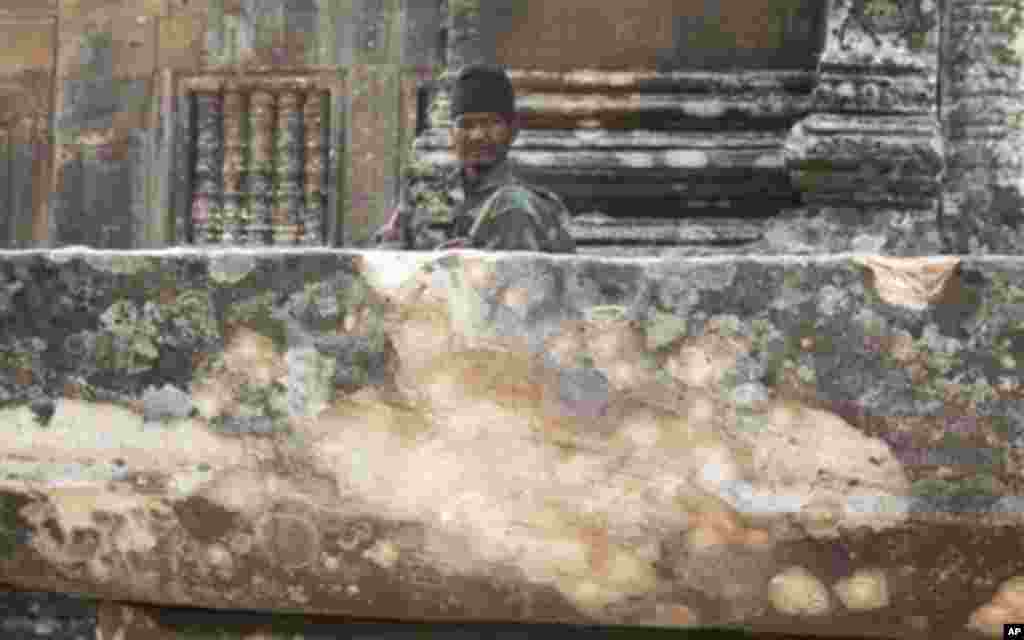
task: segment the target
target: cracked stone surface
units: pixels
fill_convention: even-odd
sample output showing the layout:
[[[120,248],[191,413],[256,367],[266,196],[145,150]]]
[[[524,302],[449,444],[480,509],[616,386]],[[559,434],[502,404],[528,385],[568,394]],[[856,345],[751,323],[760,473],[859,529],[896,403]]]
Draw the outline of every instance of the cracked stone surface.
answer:
[[[0,254],[0,276],[15,284],[0,343],[0,571],[13,586],[162,605],[382,618],[401,611],[407,620],[487,620],[703,627],[733,625],[756,631],[895,637],[990,637],[1018,611],[1022,480],[1020,363],[1024,357],[1024,260],[1008,257],[883,258],[859,255],[636,260],[466,252],[225,251],[111,252],[61,250]]]

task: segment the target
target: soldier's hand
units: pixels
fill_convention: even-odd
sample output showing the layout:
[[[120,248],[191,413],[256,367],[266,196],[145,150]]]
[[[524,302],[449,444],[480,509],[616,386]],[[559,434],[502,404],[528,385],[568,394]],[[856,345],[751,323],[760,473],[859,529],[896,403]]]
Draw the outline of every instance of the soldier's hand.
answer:
[[[402,244],[402,227],[401,223],[402,213],[401,207],[395,207],[394,211],[385,225],[376,231],[372,237],[373,243],[383,248],[401,248],[401,246],[394,247],[390,246],[385,247],[384,245]]]

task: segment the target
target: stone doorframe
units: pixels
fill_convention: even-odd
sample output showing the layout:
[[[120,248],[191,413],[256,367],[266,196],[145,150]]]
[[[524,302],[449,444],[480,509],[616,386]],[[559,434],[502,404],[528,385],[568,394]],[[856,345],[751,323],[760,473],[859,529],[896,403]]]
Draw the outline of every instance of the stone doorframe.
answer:
[[[942,235],[940,206],[945,158],[939,103],[940,58],[943,7],[935,0],[827,0],[825,34],[807,114],[792,129],[782,145],[787,169],[802,198],[803,206],[786,214],[788,237],[774,247],[780,252],[802,247],[810,251],[866,251],[903,254],[943,253],[948,245]],[[483,41],[481,11],[487,0],[447,0],[447,65],[450,70],[472,62],[489,62],[488,48]]]

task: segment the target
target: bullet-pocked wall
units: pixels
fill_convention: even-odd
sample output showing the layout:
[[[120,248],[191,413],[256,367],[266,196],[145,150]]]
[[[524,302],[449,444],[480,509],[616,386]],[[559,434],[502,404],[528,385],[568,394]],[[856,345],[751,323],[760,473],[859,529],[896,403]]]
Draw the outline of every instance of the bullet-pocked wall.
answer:
[[[210,223],[210,213],[224,213],[220,226],[230,226],[239,208],[252,215],[252,226],[262,227],[267,242],[309,233],[308,217],[316,202],[323,210],[312,212],[322,224],[312,233],[330,245],[359,245],[383,219],[414,124],[416,82],[437,65],[441,2],[402,2],[398,0],[100,0],[89,2],[29,2],[18,0],[0,6],[0,30],[7,48],[0,55],[0,187],[5,215],[0,230],[0,245],[11,247],[83,245],[111,248],[159,247],[191,241],[202,235],[193,218]],[[258,202],[232,208],[232,189],[248,196],[261,175],[266,177],[271,208],[262,221]],[[216,105],[214,126],[202,127],[200,105]],[[262,119],[252,95],[263,92],[270,101],[268,118]],[[260,154],[269,131],[270,164],[260,165]],[[200,206],[213,198],[221,208]],[[204,183],[211,170],[217,179]]]

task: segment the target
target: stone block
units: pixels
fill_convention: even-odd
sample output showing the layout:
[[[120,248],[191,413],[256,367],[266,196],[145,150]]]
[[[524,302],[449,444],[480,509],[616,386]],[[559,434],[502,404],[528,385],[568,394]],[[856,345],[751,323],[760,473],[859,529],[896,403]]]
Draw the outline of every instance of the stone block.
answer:
[[[94,601],[57,593],[15,591],[8,588],[0,588],[0,629],[6,637],[28,640],[91,640],[95,637],[97,625],[97,607]]]
[[[1013,257],[889,258],[873,255],[632,260],[474,252],[186,250],[127,252],[63,249],[0,254],[0,317],[9,329],[0,340],[0,570],[11,585],[139,602],[147,611],[104,606],[103,633],[156,638],[196,622],[158,607],[182,606],[237,611],[235,624],[211,613],[204,631],[271,632],[240,611],[305,615],[306,632],[330,634],[313,616],[396,617],[420,622],[483,621],[685,627],[723,626],[832,636],[998,638],[1002,623],[1018,619],[1020,504],[1024,269]]]
[[[159,47],[157,57],[158,67],[184,72],[194,72],[198,70],[205,41],[205,12],[195,9],[180,9],[159,20]]]
[[[399,65],[359,65],[350,67],[347,78],[347,122],[345,154],[346,173],[343,242],[350,246],[361,246],[386,220],[398,193],[397,172],[401,161],[402,151],[398,145],[403,138],[402,128],[403,120],[400,113],[401,97],[401,74]]]
[[[147,169],[144,159],[149,133],[132,131],[117,137],[109,136],[100,139],[98,144],[71,144],[62,146],[52,210],[54,241],[60,244],[72,244],[111,248],[133,248],[139,244],[140,224],[150,212],[145,205],[145,182]]]
[[[51,71],[54,65],[54,51],[55,21],[51,18],[40,18],[32,20],[18,19],[7,20],[0,16],[0,41],[7,44],[0,53],[0,73],[19,73],[32,70]]]

